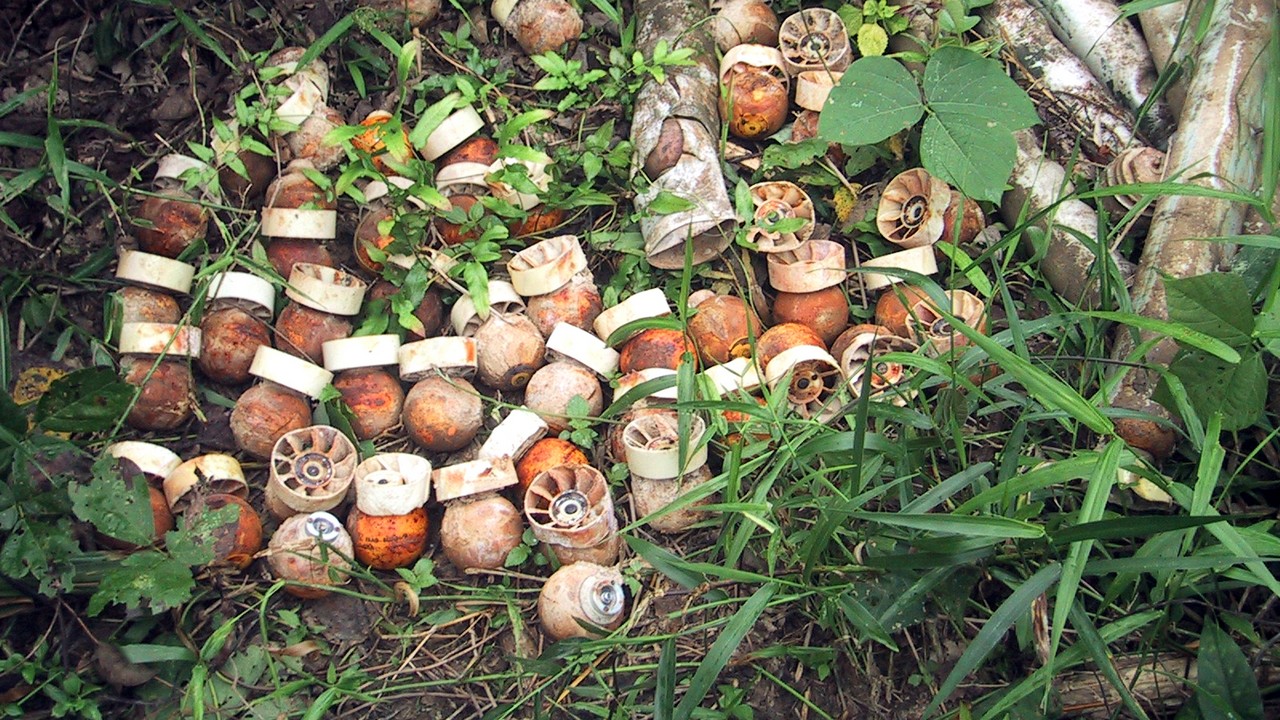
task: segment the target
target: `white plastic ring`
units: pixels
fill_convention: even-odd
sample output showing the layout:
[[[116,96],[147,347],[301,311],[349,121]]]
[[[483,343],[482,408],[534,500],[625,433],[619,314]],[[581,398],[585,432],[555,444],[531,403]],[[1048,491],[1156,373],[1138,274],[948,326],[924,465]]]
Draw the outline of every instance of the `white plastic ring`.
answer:
[[[519,460],[529,449],[532,445],[544,437],[548,431],[548,425],[539,415],[526,409],[518,408],[512,410],[492,431],[479,450],[477,457],[481,459],[492,459],[505,456],[514,461]]]
[[[139,441],[120,441],[107,447],[106,451],[111,457],[131,461],[148,479],[151,485],[160,485],[182,463],[181,459],[177,454],[166,448],[157,444]]]
[[[505,28],[509,17],[520,0],[494,0],[490,7],[491,16],[497,21],[499,25]]]
[[[393,185],[402,190],[408,191],[416,184],[413,180],[400,176],[387,176],[384,181],[374,180],[367,183],[363,190],[366,203],[370,204],[387,196],[390,192],[388,185]],[[425,210],[427,206],[425,202],[417,197],[410,195],[406,200],[420,209]]]
[[[784,56],[779,49],[764,45],[747,43],[735,46],[725,53],[720,63],[720,78],[723,83],[727,75],[732,68],[739,63],[753,67],[774,71],[786,84],[788,77]]]
[[[118,279],[139,285],[182,294],[189,293],[194,279],[195,267],[189,264],[162,256],[133,250],[126,250],[120,254],[116,275]]]
[[[671,309],[666,297],[661,288],[653,288],[633,295],[617,305],[604,311],[595,319],[593,327],[598,337],[607,342],[612,334],[626,324],[640,319],[658,317],[671,314]],[[631,337],[619,339],[620,344]]]
[[[778,353],[768,364],[765,369],[765,381],[772,389],[799,363],[812,360],[817,360],[825,362],[836,368],[840,367],[834,358],[823,348],[815,345],[798,345]]]
[[[824,107],[832,88],[840,82],[843,73],[838,71],[818,70],[807,70],[799,73],[796,77],[795,105],[814,112],[821,112]]]
[[[841,284],[846,278],[844,246],[835,241],[813,239],[791,251],[768,254],[768,270],[770,282],[774,289],[781,292],[798,293],[814,292]]]
[[[617,372],[620,360],[619,352],[607,346],[603,340],[576,326],[562,322],[558,322],[547,339],[546,346],[549,356],[557,355],[582,364],[604,378],[609,378]]]
[[[200,354],[202,337],[200,329],[194,326],[165,323],[134,322],[122,324],[120,328],[119,351],[121,355],[162,355],[198,358]]]
[[[471,186],[475,188],[475,192],[469,192],[464,194],[473,194],[487,192],[488,188],[485,178],[490,171],[490,165],[474,162],[456,162],[441,168],[437,172],[435,178],[436,189],[446,195],[450,195],[458,193],[446,193],[446,189],[462,186]]]
[[[337,210],[283,208],[269,207],[262,210],[260,234],[269,237],[276,237],[321,240],[330,240],[336,237]]]
[[[352,274],[325,266],[309,263],[295,263],[290,274],[286,295],[292,300],[310,308],[335,315],[352,316],[359,313],[367,286],[365,282]]]
[[[400,347],[399,335],[389,334],[334,339],[322,343],[322,352],[325,369],[335,373],[343,370],[384,366],[398,364],[398,351]]]
[[[470,377],[477,369],[477,347],[474,339],[469,337],[437,337],[401,345],[398,350],[399,374],[402,381],[415,382],[424,379],[435,372],[454,377]]]
[[[505,456],[482,459],[452,465],[434,470],[432,480],[438,501],[444,502],[481,493],[496,491],[517,484],[518,478],[511,457]]]
[[[722,396],[738,392],[751,392],[759,388],[761,384],[761,380],[755,364],[751,359],[739,357],[733,359],[728,362],[710,367],[704,371],[704,375],[710,379]]]
[[[312,398],[319,398],[325,388],[332,382],[333,373],[308,361],[264,345],[258,347],[248,372],[253,376],[276,383]]]
[[[617,387],[614,393],[615,398],[622,397],[630,390],[645,382],[664,377],[673,377],[677,374],[676,370],[665,368],[645,368],[627,374],[619,378]],[[673,385],[670,387],[661,389],[637,400],[637,404],[643,400],[652,399],[666,401],[677,401],[677,387]]]
[[[198,173],[204,173],[211,172],[211,168],[205,163],[195,158],[175,153],[172,153],[164,156],[158,161],[156,171],[154,176],[155,180],[168,179],[178,180],[182,174],[189,170],[194,170]]]
[[[862,263],[862,268],[892,268],[916,272],[922,275],[934,275],[938,270],[933,248],[927,245],[893,253],[872,259]],[[862,278],[867,290],[875,290],[904,281],[901,276],[876,273],[863,273]]]
[[[708,458],[707,445],[700,442],[706,430],[705,422],[697,415],[692,416],[686,448],[685,465],[681,468],[679,461],[681,439],[678,433],[678,416],[673,412],[666,414],[646,415],[630,422],[623,430],[623,442],[630,473],[635,477],[658,480],[679,478],[704,466]]]
[[[489,313],[480,313],[469,294],[463,294],[455,303],[451,311],[450,318],[456,334],[460,336],[472,336],[483,321],[488,319]],[[488,284],[489,310],[501,313],[519,313],[524,311],[525,303],[512,284],[504,281],[490,280]]]
[[[244,304],[249,312],[265,322],[269,322],[274,315],[275,299],[275,288],[269,281],[247,272],[228,271],[216,274],[210,277],[207,296],[209,309],[216,309],[222,306]]]
[[[184,497],[199,484],[206,484],[210,492],[227,493],[243,498],[248,498],[248,487],[240,462],[228,454],[214,453],[196,457],[181,463],[164,479],[163,490],[170,508],[175,512],[181,512],[185,507]]]
[[[563,287],[577,274],[587,269],[587,259],[576,235],[568,234],[545,239],[517,253],[507,265],[512,285],[520,295],[527,297],[549,294]]]
[[[420,150],[423,158],[428,161],[434,161],[461,143],[484,127],[484,121],[475,109],[469,105],[458,109],[446,118],[428,137]]]
[[[541,197],[537,194],[518,191],[511,185],[504,182],[495,181],[488,183],[489,189],[494,196],[520,208],[526,211],[533,209],[542,203]],[[548,171],[549,164],[541,162],[532,162],[509,158],[500,158],[490,165],[490,172],[495,173],[510,165],[521,164],[528,168],[528,179],[543,193],[549,188],[551,177]]]
[[[290,83],[293,87],[294,92],[280,104],[274,113],[277,118],[293,125],[300,125],[307,120],[318,107],[324,104],[326,99],[324,89],[309,79],[303,77],[301,73],[292,77],[296,82]]]
[[[426,458],[407,453],[382,453],[369,458],[358,465],[355,470],[354,482],[357,508],[364,514],[376,516],[393,516],[406,515],[424,506],[429,496],[432,465]]]

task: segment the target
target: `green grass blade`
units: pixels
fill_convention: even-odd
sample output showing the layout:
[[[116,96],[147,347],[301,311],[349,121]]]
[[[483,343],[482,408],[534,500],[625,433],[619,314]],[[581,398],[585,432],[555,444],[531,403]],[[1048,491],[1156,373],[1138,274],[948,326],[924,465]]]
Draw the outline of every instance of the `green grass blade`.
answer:
[[[1096,452],[1079,451],[1074,458],[1043,464],[981,493],[963,504],[955,510],[955,514],[963,515],[1001,503],[1007,507],[1021,495],[1090,477],[1100,457]],[[1127,449],[1122,455],[1121,467],[1133,464],[1137,458]]]
[[[845,618],[855,627],[864,633],[873,640],[894,652],[899,651],[898,647],[884,627],[866,607],[846,591],[837,597],[837,604]]]
[[[224,64],[233,71],[237,71],[239,66],[228,56],[220,44],[207,33],[195,19],[178,7],[174,6],[173,9],[176,20],[203,45],[208,49]]]
[[[964,516],[944,514],[922,514],[851,512],[850,517],[877,523],[938,533],[976,537],[1020,538],[1033,539],[1044,537],[1045,531],[1042,526],[1015,519],[995,516]]]
[[[678,584],[686,588],[693,588],[707,581],[706,576],[689,569],[684,561],[672,553],[645,540],[627,534],[624,539],[633,551],[656,569]]]
[[[676,651],[675,638],[671,637],[665,642],[660,655],[656,677],[656,684],[653,716],[654,720],[672,720],[674,708],[674,699],[676,680]]]
[[[1091,538],[1072,543],[1062,567],[1062,573],[1055,600],[1051,628],[1051,639],[1048,666],[1052,666],[1060,645],[1070,611],[1074,606],[1078,588],[1095,541]],[[1120,469],[1120,458],[1124,440],[1114,439],[1105,448],[1088,483],[1076,524],[1084,524],[1100,520],[1106,511],[1106,505]]]
[[[1235,516],[1184,516],[1178,517],[1156,516],[1127,516],[1120,518],[1083,523],[1052,532],[1049,537],[1052,543],[1063,545],[1088,540],[1115,540],[1136,538],[1202,526],[1232,520]]]
[[[1138,314],[1106,311],[1071,312],[1070,316],[1095,318],[1115,322],[1169,337],[1181,343],[1204,351],[1230,363],[1239,363],[1240,353],[1222,341],[1191,329],[1181,324],[1142,316]]]
[[[757,620],[777,591],[777,585],[768,583],[755,592],[729,620],[699,665],[684,695],[674,711],[674,720],[687,720],[691,718],[742,641],[755,625]]]
[[[1219,440],[1222,422],[1222,414],[1214,414],[1209,420],[1197,469],[1197,478],[1188,512],[1194,516],[1204,515],[1209,509],[1214,491],[1217,487],[1226,454]]]
[[[1225,523],[1219,523],[1206,526],[1210,533],[1232,554],[1249,559],[1244,563],[1251,573],[1254,582],[1266,588],[1276,595],[1280,595],[1280,583],[1264,561],[1235,526]],[[1179,483],[1172,483],[1169,488],[1169,492],[1176,502],[1185,509],[1189,509],[1193,502],[1191,489]],[[1218,515],[1217,510],[1209,507],[1204,514],[1209,515]]]
[[[1005,348],[993,339],[966,325],[954,316],[943,312],[953,328],[983,350],[1002,368],[1022,384],[1028,392],[1048,408],[1061,410],[1099,434],[1109,435],[1114,434],[1114,425],[1111,420],[1069,386],[1057,379],[1036,368],[1028,361]]]
[[[1071,609],[1071,617],[1072,627],[1078,632],[1079,644],[1085,648],[1099,672],[1104,676],[1121,698],[1126,708],[1138,719],[1147,720],[1148,716],[1135,699],[1113,664],[1105,641],[1095,626],[1093,621],[1080,603],[1074,603]]]
[[[1007,720],[1009,710],[1026,696],[1052,680],[1051,668],[1043,665],[1025,679],[1015,685],[996,703],[981,716],[981,720]],[[1164,612],[1154,610],[1145,612],[1132,614],[1098,630],[1103,643],[1108,644],[1126,637],[1165,616]],[[1087,647],[1082,643],[1071,647],[1064,651],[1055,670],[1062,671],[1083,661],[1088,655]]]
[[[321,54],[331,45],[348,32],[355,20],[355,13],[349,13],[336,22],[319,38],[308,46],[297,62],[298,67],[303,67]]]
[[[1104,560],[1095,560],[1086,567],[1085,575],[1096,576],[1127,573],[1146,573],[1155,574],[1179,571],[1203,570],[1220,572],[1234,565],[1247,565],[1253,562],[1271,563],[1280,562],[1280,557],[1260,556],[1255,553],[1237,556],[1221,555],[1189,557],[1135,557]]]
[[[922,494],[902,508],[902,512],[907,514],[926,513],[957,493],[973,485],[976,481],[994,468],[993,464],[989,462],[981,462],[968,467]]]
[[[991,652],[1013,625],[1028,613],[1033,601],[1056,583],[1061,575],[1062,569],[1056,562],[1043,567],[1019,586],[991,616],[968,646],[942,684],[937,694],[922,714],[926,718],[932,716],[946,699],[953,693],[962,680],[978,670]]]

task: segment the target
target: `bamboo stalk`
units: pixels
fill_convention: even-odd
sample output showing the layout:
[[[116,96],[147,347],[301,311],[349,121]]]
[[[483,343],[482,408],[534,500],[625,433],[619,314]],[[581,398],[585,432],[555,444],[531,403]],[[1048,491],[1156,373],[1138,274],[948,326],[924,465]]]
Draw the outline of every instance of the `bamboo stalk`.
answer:
[[[1187,101],[1166,160],[1169,177],[1184,177],[1188,183],[1223,190],[1257,187],[1263,114],[1262,101],[1267,54],[1277,10],[1274,0],[1223,0],[1214,8],[1207,36],[1199,51],[1196,71],[1189,84]],[[1199,239],[1239,234],[1245,213],[1244,205],[1214,198],[1166,195],[1155,201],[1153,219],[1139,265],[1133,293],[1134,310],[1151,318],[1168,319],[1168,310],[1163,277],[1187,278],[1218,270],[1226,265],[1235,247],[1221,242],[1205,242]],[[1115,387],[1111,400],[1114,407],[1153,412],[1156,416],[1169,420],[1173,415],[1150,400],[1160,376],[1156,369],[1167,367],[1179,349],[1176,342],[1166,337],[1157,341],[1144,358],[1156,368],[1129,370]],[[1169,427],[1147,419],[1118,419],[1117,433],[1132,445],[1162,458],[1173,449],[1174,433]],[[1127,330],[1117,335],[1112,357],[1126,361],[1135,347],[1132,335]],[[1141,340],[1152,339],[1150,334],[1142,333]]]
[[[630,134],[634,147],[633,174],[643,173],[653,182],[634,199],[650,265],[673,270],[683,267],[686,241],[692,242],[692,257],[695,265],[713,259],[728,246],[737,221],[726,190],[718,153],[720,122],[718,111],[719,83],[712,37],[707,29],[709,10],[706,0],[636,0],[637,48],[649,58],[663,41],[670,50],[687,47],[694,51],[692,66],[665,67],[665,82],[648,79],[637,95]],[[691,208],[662,215],[650,209],[656,198],[664,191],[692,202]]]

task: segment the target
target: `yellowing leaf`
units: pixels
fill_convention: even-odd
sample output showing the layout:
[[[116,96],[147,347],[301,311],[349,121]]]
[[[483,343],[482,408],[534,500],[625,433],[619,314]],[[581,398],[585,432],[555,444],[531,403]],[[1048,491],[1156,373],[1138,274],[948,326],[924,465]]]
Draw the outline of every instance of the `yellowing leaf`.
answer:
[[[857,32],[857,44],[860,54],[865,57],[883,55],[888,45],[888,35],[884,29],[875,23],[868,23],[860,26]]]

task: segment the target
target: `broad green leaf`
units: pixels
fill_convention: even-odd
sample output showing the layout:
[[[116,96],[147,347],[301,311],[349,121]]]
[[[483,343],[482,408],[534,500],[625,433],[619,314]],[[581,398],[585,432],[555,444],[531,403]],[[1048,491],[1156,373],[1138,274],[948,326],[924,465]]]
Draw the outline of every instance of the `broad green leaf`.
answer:
[[[109,603],[120,603],[134,610],[146,604],[152,613],[158,613],[187,601],[194,587],[194,579],[188,566],[154,550],[144,550],[129,556],[103,577],[89,603],[88,612],[90,616],[97,616]]]
[[[180,529],[168,532],[165,536],[165,549],[174,560],[188,566],[197,566],[207,564],[215,559],[215,544],[219,535],[225,533],[224,528],[234,525],[238,520],[240,510],[239,506],[230,503],[220,508],[214,509],[206,508],[197,515],[187,514],[181,518]]]
[[[921,155],[925,168],[955,186],[963,193],[977,199],[998,202],[1012,170],[1016,147],[1010,132],[1036,124],[1039,120],[1030,99],[999,64],[972,51],[955,47],[943,47],[933,54],[925,69],[923,88],[930,114],[922,130]]]
[[[1229,363],[1239,362],[1240,354],[1234,348],[1213,335],[1194,330],[1181,323],[1161,320],[1132,313],[1105,311],[1072,312],[1068,314],[1112,321],[1170,337],[1185,345],[1202,350]]]
[[[112,371],[102,368],[90,368],[73,372],[55,381],[38,402],[35,415],[36,424],[45,429],[56,432],[91,432],[111,429],[124,413],[135,392],[135,388],[119,380]]]
[[[1203,334],[1218,338],[1234,347],[1239,348],[1250,343],[1254,327],[1251,299],[1244,280],[1237,275],[1226,273],[1210,273],[1186,279],[1165,278],[1164,282],[1170,322],[1182,324]]]
[[[140,473],[128,479],[116,470],[116,460],[105,454],[92,467],[92,477],[88,483],[70,483],[67,488],[77,517],[92,524],[98,531],[111,538],[142,546],[150,545],[155,541],[154,520],[147,483]]]
[[[461,97],[456,93],[451,93],[429,107],[420,117],[417,123],[409,135],[410,144],[417,148],[423,147],[430,136],[440,125],[461,103]]]
[[[1016,147],[1009,130],[995,124],[970,124],[970,121],[950,122],[939,113],[925,119],[921,137],[921,158],[923,166],[931,173],[954,186],[964,194],[979,200],[999,202],[1003,194],[1005,184],[1013,168]]]
[[[815,138],[810,138],[799,142],[777,143],[768,145],[764,150],[762,158],[762,170],[774,168],[797,169],[809,164],[826,155],[829,148],[829,142],[823,139]]]
[[[716,679],[727,664],[742,641],[754,627],[757,620],[777,591],[777,585],[770,583],[757,590],[728,621],[700,663],[673,716],[677,720],[687,720],[692,717]]]
[[[832,89],[826,106],[820,116],[818,135],[825,140],[850,145],[868,145],[880,142],[918,122],[924,111],[919,88],[912,74],[898,61],[882,57],[866,57],[858,60],[848,67],[839,84]]]
[[[1204,627],[1200,639],[1200,649],[1197,657],[1199,689],[1196,696],[1200,710],[1204,717],[1232,720],[1262,720],[1264,716],[1262,697],[1248,659],[1230,636],[1215,623],[1211,622]]]
[[[645,208],[645,212],[658,215],[668,215],[687,211],[696,207],[695,202],[683,197],[664,190],[657,193]]]
[[[1182,350],[1170,365],[1170,370],[1182,383],[1189,399],[1197,414],[1203,418],[1210,417],[1215,413],[1222,413],[1222,429],[1229,431],[1238,431],[1251,426],[1261,418],[1266,400],[1267,376],[1261,354],[1253,350],[1245,350],[1239,363],[1233,364],[1198,350]]]
[[[998,126],[1010,131],[1026,128],[1039,123],[1039,118],[1029,97],[1009,76],[1005,69],[995,61],[963,48],[949,46],[941,48],[931,56],[925,70],[923,85],[926,102],[933,113],[946,116],[948,124],[952,122]]]

